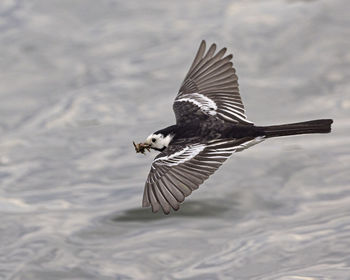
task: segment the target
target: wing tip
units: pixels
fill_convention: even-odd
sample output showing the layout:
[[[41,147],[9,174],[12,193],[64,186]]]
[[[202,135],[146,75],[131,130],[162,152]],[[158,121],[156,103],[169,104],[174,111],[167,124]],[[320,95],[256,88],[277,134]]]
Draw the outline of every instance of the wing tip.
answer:
[[[233,56],[233,54],[229,54],[225,57],[226,59],[227,57],[228,61],[232,60]]]
[[[212,49],[213,49],[213,51],[214,53],[217,47],[216,43],[212,43],[210,47],[209,46],[209,50]]]
[[[143,199],[142,204],[142,208],[146,208],[151,206],[149,205],[151,205],[149,201],[144,201]]]

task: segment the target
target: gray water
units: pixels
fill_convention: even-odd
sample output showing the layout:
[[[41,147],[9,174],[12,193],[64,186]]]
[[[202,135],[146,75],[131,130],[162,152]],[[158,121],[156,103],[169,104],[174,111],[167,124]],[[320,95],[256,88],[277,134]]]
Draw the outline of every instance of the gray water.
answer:
[[[348,0],[290,1],[285,0],[215,1],[90,1],[1,0],[0,8],[0,279],[226,279],[350,279],[350,21]],[[324,118],[334,118],[333,132],[328,135],[311,135],[271,139],[234,156],[214,175],[185,201],[179,212],[166,216],[140,208],[144,182],[155,154],[136,155],[131,141],[141,141],[152,132],[174,123],[172,102],[202,38],[227,48],[232,52],[248,117],[258,125],[264,125]]]

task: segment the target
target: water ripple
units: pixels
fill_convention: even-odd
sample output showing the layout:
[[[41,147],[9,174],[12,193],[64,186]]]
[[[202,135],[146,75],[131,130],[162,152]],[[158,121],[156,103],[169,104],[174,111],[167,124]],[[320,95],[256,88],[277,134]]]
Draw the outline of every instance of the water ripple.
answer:
[[[350,187],[349,108],[350,74],[348,1],[344,0],[324,1],[227,1],[167,1],[72,1],[6,0],[0,2],[0,98],[0,279],[99,279],[103,280],[118,279],[231,279],[347,279],[350,274]],[[332,134],[269,140],[233,157],[202,187],[188,198],[179,211],[166,216],[141,207],[143,184],[154,155],[135,155],[131,141],[141,141],[153,131],[173,123],[172,102],[201,38],[227,47],[233,52],[243,98],[249,118],[261,125],[330,117],[335,119]]]

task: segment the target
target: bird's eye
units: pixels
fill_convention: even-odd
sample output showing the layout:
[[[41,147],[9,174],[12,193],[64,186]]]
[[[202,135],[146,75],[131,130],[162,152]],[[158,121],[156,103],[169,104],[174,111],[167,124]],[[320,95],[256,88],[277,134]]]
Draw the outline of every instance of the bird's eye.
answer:
[[[156,139],[154,138],[152,138],[152,142],[156,142]]]

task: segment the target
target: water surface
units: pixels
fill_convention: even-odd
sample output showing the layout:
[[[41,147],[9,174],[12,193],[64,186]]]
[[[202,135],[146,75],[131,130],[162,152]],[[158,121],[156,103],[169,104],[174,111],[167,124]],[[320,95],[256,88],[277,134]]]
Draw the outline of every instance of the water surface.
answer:
[[[234,1],[83,1],[5,0],[0,6],[0,279],[139,279],[348,279],[350,274],[350,124],[350,31],[349,4],[347,0],[291,1],[266,0]],[[335,120],[332,134],[290,137],[270,140],[235,155],[197,191],[188,198],[179,212],[166,216],[140,208],[145,178],[155,153],[146,156],[136,155],[131,144],[132,140],[141,141],[150,133],[173,123],[172,101],[202,39],[227,47],[233,53],[243,99],[249,119],[260,125],[300,121],[319,118],[331,118]]]

